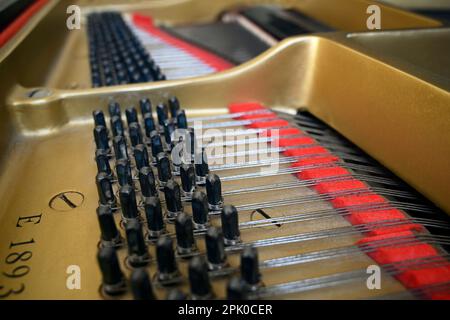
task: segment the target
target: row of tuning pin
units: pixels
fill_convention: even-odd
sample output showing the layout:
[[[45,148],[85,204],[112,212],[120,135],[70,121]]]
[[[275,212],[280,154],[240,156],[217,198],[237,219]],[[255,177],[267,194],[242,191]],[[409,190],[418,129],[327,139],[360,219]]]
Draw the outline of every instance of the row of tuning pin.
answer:
[[[120,265],[116,250],[113,246],[101,246],[97,257],[102,275],[102,292],[108,296],[114,296],[124,294],[130,286],[132,295],[136,299],[157,299],[153,289],[154,283],[161,287],[171,287],[184,282],[178,267],[171,237],[167,235],[160,236],[156,244],[157,266],[158,270],[151,280],[146,269],[142,267],[133,268],[129,281],[125,277]],[[188,267],[188,277],[191,299],[211,299],[215,297],[210,278],[211,262],[224,264],[226,260],[226,253],[220,228],[210,227],[205,235],[205,242],[207,250],[207,260],[201,255],[194,256],[190,259]],[[241,254],[240,263],[240,276],[233,276],[227,284],[227,298],[234,300],[248,299],[249,295],[261,286],[261,275],[259,269],[258,253],[255,247],[245,246]],[[170,290],[167,299],[182,300],[189,297],[178,290]]]
[[[168,119],[165,104],[157,105],[158,126],[154,124],[150,102],[147,98],[140,101],[141,112],[146,130],[146,142],[140,135],[140,127],[135,109],[130,107],[126,111],[128,133],[134,156],[143,203],[139,206],[144,208],[147,233],[147,241],[153,241],[166,233],[164,219],[158,193],[159,188],[164,192],[168,221],[174,221],[177,241],[177,254],[181,256],[189,256],[196,252],[194,230],[206,230],[209,226],[209,213],[220,211],[223,234],[212,236],[217,232],[213,227],[207,230],[206,242],[208,263],[210,270],[219,269],[226,265],[223,246],[237,244],[240,240],[237,209],[232,206],[223,206],[220,177],[209,173],[207,161],[196,163],[194,168],[191,163],[181,165],[178,172],[181,177],[182,192],[177,182],[172,177],[172,162],[165,151],[173,147],[172,141],[167,138],[167,123],[173,123],[183,129],[188,126],[184,111],[180,111],[178,99],[172,97],[169,101],[172,119]],[[139,213],[126,139],[126,133],[121,120],[120,107],[113,102],[109,107],[116,165],[117,181],[119,185],[119,195],[121,210],[127,236],[128,254],[127,263],[133,267],[141,267],[147,265],[150,260],[145,237],[142,231],[142,219]],[[113,210],[118,208],[112,186],[114,176],[108,162],[112,154],[109,147],[109,137],[104,115],[100,110],[93,113],[95,124],[94,135],[97,148],[96,159],[99,172],[96,179],[100,202],[97,212],[101,230],[102,248],[118,247],[122,242],[113,217]],[[177,281],[177,272],[171,272],[159,271],[158,280],[162,283]],[[160,270],[169,265],[166,269],[171,270],[171,252],[157,256],[158,266],[162,266]],[[156,180],[151,167],[152,163],[145,147],[149,144],[156,159],[158,174]],[[183,211],[182,198],[191,202],[193,219]],[[196,189],[196,184],[206,184],[206,194]],[[117,285],[108,286],[107,291],[114,292]],[[202,150],[200,160],[206,160],[205,150]],[[161,139],[159,132],[164,133],[165,149]]]
[[[93,13],[88,16],[89,53],[90,57],[92,83],[94,87],[115,85],[122,84],[165,80],[166,77],[139,40],[133,33],[119,13],[108,12],[104,13]]]

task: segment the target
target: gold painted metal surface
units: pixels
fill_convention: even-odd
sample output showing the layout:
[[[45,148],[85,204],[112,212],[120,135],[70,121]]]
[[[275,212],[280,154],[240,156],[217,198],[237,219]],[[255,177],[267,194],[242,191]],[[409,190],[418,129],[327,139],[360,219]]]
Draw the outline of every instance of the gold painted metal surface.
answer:
[[[175,94],[187,108],[188,116],[223,114],[229,102],[254,101],[293,112],[300,107],[305,107],[350,139],[446,211],[450,212],[449,191],[450,169],[450,104],[448,76],[445,70],[446,56],[432,53],[437,48],[426,45],[429,37],[449,37],[450,29],[428,32],[408,43],[419,50],[389,50],[403,33],[360,35],[331,34],[326,36],[311,36],[288,39],[252,61],[223,73],[194,79],[93,89],[58,89],[65,81],[57,73],[45,80],[46,74],[30,74],[26,81],[22,79],[26,66],[12,61],[18,57],[11,55],[0,63],[1,91],[0,115],[2,122],[0,129],[1,166],[0,187],[0,265],[3,272],[12,272],[13,266],[4,262],[6,257],[15,251],[9,244],[33,240],[34,244],[24,245],[19,250],[30,250],[33,256],[22,264],[31,268],[29,274],[19,279],[1,277],[2,285],[15,290],[24,284],[25,290],[15,298],[99,299],[100,276],[95,257],[99,235],[95,212],[98,198],[94,181],[95,171],[91,110],[98,108],[106,109],[107,102],[114,99],[123,105],[136,104],[139,98],[148,97],[157,103]],[[56,67],[62,69],[86,53],[81,35],[54,32],[60,42],[56,47],[63,48]],[[373,262],[362,254],[348,263],[313,264],[303,267],[301,277],[317,276],[362,267]],[[283,298],[355,298],[376,295],[376,291],[370,292],[360,283],[354,286],[344,286],[336,290],[316,291]],[[320,224],[295,226],[285,229],[246,232],[243,236],[247,240],[278,234],[320,229],[347,224],[345,220],[338,218]],[[340,241],[316,242],[306,246],[285,247],[279,251],[261,250],[260,256],[266,258],[353,243],[357,239],[349,237]],[[83,202],[71,211],[57,211],[49,207],[49,201],[57,195],[69,191],[84,194]],[[15,51],[24,62],[27,53],[39,40],[35,38],[51,26],[43,21]],[[267,284],[299,279],[298,268],[284,268],[282,273],[268,270],[265,274]],[[81,290],[66,289],[67,267],[72,264],[80,266],[82,274]],[[42,83],[52,83],[52,87],[43,98],[28,98],[29,89]],[[383,293],[402,291],[402,287],[390,277],[383,277]],[[247,196],[235,196],[229,200],[236,204],[248,202]],[[66,77],[81,83],[87,73],[81,72],[81,78],[75,73]],[[276,193],[260,197],[282,198],[288,194]],[[225,283],[219,281],[215,286],[216,291],[223,292]],[[36,57],[38,63],[53,58],[50,51],[48,57]],[[22,224],[27,216],[33,216],[29,223]],[[231,263],[237,265],[236,257],[230,257]],[[224,188],[235,188],[240,185],[224,185]],[[298,190],[299,194],[306,194],[311,190]],[[431,63],[428,56],[436,57]],[[244,214],[241,221],[250,217]]]

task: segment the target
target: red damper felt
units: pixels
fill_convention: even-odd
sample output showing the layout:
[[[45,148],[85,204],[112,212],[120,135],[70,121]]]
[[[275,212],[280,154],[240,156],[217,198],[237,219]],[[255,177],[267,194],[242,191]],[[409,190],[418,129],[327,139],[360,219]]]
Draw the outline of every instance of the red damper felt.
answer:
[[[314,155],[327,154],[330,152],[325,148],[320,146],[315,146],[317,147],[298,148],[292,149],[288,149],[284,151],[283,152],[284,155],[288,157],[301,157],[310,155]]]
[[[271,120],[267,121],[255,121],[248,125],[248,127],[256,129],[263,128],[283,127],[287,126],[289,125],[288,121],[281,119],[276,118],[276,119]]]
[[[339,158],[331,155],[332,156],[320,157],[316,157],[301,159],[296,162],[291,166],[293,167],[302,167],[322,164],[333,163],[339,160]]]
[[[245,120],[264,119],[272,119],[277,117],[275,113],[269,112],[266,112],[262,113],[247,114],[239,116],[238,115],[237,119],[241,120]]]
[[[288,136],[299,135],[303,134],[303,133],[300,129],[294,128],[283,128],[279,129],[272,129],[266,130],[260,133],[261,136],[266,137]]]
[[[316,143],[317,142],[313,139],[309,137],[300,137],[296,138],[284,138],[272,141],[272,144],[281,147],[287,147],[303,145],[312,145]]]
[[[339,208],[371,204],[385,203],[388,201],[381,196],[373,193],[366,193],[364,194],[358,194],[345,196],[337,197],[331,201],[331,202],[335,208]]]
[[[313,179],[317,179],[333,177],[350,175],[349,171],[341,167],[335,166],[332,167],[318,168],[307,169],[297,173],[298,178],[305,180]]]
[[[359,190],[361,189],[368,190],[368,186],[359,180],[353,179],[350,180],[339,181],[331,182],[322,182],[317,184],[314,188],[317,192],[323,194],[341,192],[339,191]]]
[[[228,106],[229,112],[232,113],[238,113],[247,112],[266,109],[264,106],[259,103],[255,102],[247,102],[245,103],[233,103]]]
[[[376,248],[374,251],[366,253],[374,260],[380,264],[386,264],[398,262],[407,260],[411,260],[418,259],[426,257],[436,256],[439,254],[434,247],[426,243],[419,243],[417,244],[409,245],[389,246]]]

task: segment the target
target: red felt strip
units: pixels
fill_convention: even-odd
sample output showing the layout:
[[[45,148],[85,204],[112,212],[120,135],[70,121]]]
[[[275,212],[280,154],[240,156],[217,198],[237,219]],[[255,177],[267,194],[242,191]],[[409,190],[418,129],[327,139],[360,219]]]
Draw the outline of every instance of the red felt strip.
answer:
[[[398,232],[407,231],[415,231],[417,232],[424,231],[424,227],[422,225],[413,223],[404,223],[406,224],[394,225],[396,226],[382,227],[377,227],[375,224],[367,233],[367,235],[372,236],[380,235]]]
[[[291,166],[293,167],[303,167],[307,166],[323,164],[332,163],[338,161],[339,159],[338,157],[330,155],[331,156],[320,157],[316,157],[301,159],[296,162]]]
[[[284,151],[283,152],[284,155],[290,157],[300,157],[302,156],[313,155],[328,154],[329,152],[326,148],[319,146],[315,146],[317,147],[300,148],[292,149],[288,149]]]
[[[304,145],[312,145],[316,143],[317,142],[313,139],[309,137],[300,137],[296,138],[283,138],[272,141],[272,144],[281,147],[286,147]]]
[[[368,190],[368,186],[359,180],[353,179],[349,180],[330,182],[325,182],[319,183],[313,187],[317,192],[323,194],[330,193],[334,193],[343,191],[356,190],[363,189]]]
[[[232,113],[238,113],[254,111],[267,109],[264,106],[259,103],[255,102],[247,102],[245,103],[233,103],[228,106],[229,112]]]
[[[392,246],[380,247],[371,252],[368,252],[368,255],[375,261],[380,264],[386,264],[408,260],[418,259],[426,257],[436,256],[439,254],[434,247],[428,244],[424,243],[420,243],[418,244],[409,245],[401,246]]]
[[[415,236],[413,235],[415,234],[410,231],[404,231],[400,232],[395,232],[387,234],[378,235],[374,236],[370,236],[360,239],[357,243],[358,245],[367,244],[369,245],[373,242],[389,239],[399,238],[406,237]]]
[[[426,268],[414,269],[407,270],[397,275],[397,279],[401,281],[407,288],[415,288],[441,283],[450,282],[450,264],[436,267],[430,267]],[[434,295],[434,299],[448,297],[448,291],[446,296],[442,296],[437,293]]]
[[[334,167],[316,168],[310,169],[306,169],[296,174],[299,178],[304,180],[315,179],[334,177],[341,176],[350,175],[349,171],[341,167]]]
[[[288,136],[299,135],[303,134],[303,133],[300,129],[294,128],[290,127],[292,128],[288,128],[274,129],[266,130],[260,133],[261,136],[268,137]]]
[[[406,219],[406,215],[399,210],[395,209],[386,209],[388,210],[368,211],[361,211],[353,212],[348,216],[348,220],[354,225],[383,221],[388,220],[395,220]]]
[[[275,118],[277,117],[275,113],[271,112],[267,112],[265,113],[258,113],[248,114],[242,115],[237,117],[237,119],[244,120],[263,119],[268,119]]]
[[[336,197],[335,199],[331,200],[331,202],[335,208],[339,208],[355,206],[359,205],[372,204],[381,203],[385,203],[388,201],[387,200],[379,195],[372,193],[368,193],[364,194],[358,194],[346,196]]]
[[[177,47],[187,52],[196,57],[205,63],[213,68],[217,71],[225,70],[231,68],[233,65],[221,58],[209,52],[177,38],[163,31],[155,26],[152,21],[151,17],[146,16],[135,13],[132,18],[135,25],[146,31],[154,36],[159,38],[165,42]]]
[[[251,127],[250,128],[258,129],[259,128],[267,128],[280,127],[284,127],[289,125],[288,121],[281,119],[273,119],[275,120],[263,121],[264,122],[257,121],[253,122],[247,126]]]
[[[49,1],[47,0],[39,0],[32,4],[26,9],[11,23],[0,33],[0,48],[13,37],[32,17],[34,15]]]

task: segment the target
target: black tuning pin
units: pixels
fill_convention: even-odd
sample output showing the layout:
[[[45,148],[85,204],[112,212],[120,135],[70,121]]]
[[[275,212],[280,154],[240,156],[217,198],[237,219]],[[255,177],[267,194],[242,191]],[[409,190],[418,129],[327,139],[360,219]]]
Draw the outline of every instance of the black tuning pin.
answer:
[[[173,242],[170,236],[160,236],[156,245],[156,255],[158,268],[157,277],[158,281],[164,283],[179,278],[180,274],[178,269],[174,251],[173,246]]]
[[[108,106],[109,113],[111,118],[115,116],[118,116],[120,119],[121,113],[119,104],[115,102],[110,102]]]
[[[124,293],[126,289],[126,285],[124,276],[120,267],[119,262],[115,248],[110,246],[104,246],[100,247],[97,255],[97,259],[99,264],[102,275],[102,290],[105,294],[110,295],[118,295]]]
[[[189,148],[192,160],[194,158],[196,153],[197,153],[197,144],[196,139],[195,132],[194,128],[188,128],[189,136],[189,141],[190,145]]]
[[[201,153],[197,153],[195,156],[195,164],[196,174],[197,184],[200,185],[205,185],[206,183],[206,177],[209,173],[208,159],[207,158],[206,150],[203,148]]]
[[[167,215],[168,219],[173,219],[179,215],[182,212],[183,208],[181,200],[181,195],[180,188],[177,182],[171,179],[166,182],[164,189],[164,192],[167,210]]]
[[[136,219],[131,219],[126,222],[125,229],[127,238],[128,250],[128,261],[130,265],[134,267],[138,267],[143,266],[148,264],[150,258],[143,234],[140,222]]]
[[[139,101],[141,113],[144,117],[145,114],[150,113],[151,115],[152,111],[152,106],[151,101],[147,98],[144,98]]]
[[[149,156],[147,150],[147,149],[144,144],[140,144],[136,145],[133,151],[137,169],[139,170],[143,168],[144,167],[149,167],[150,163],[149,160]]]
[[[209,299],[213,297],[213,294],[208,273],[208,269],[206,263],[203,258],[199,256],[195,256],[190,261],[188,270],[189,276],[190,287],[192,299],[197,300],[205,299]]]
[[[210,227],[207,231],[205,237],[205,241],[207,254],[207,258],[208,266],[210,270],[218,270],[222,268],[226,265],[226,257],[224,241],[222,231],[218,228],[214,227]]]
[[[97,209],[97,215],[100,227],[101,233],[101,239],[102,245],[109,246],[114,246],[120,244],[121,241],[119,233],[117,229],[113,214],[110,207],[104,205],[100,205]]]
[[[134,107],[130,107],[126,109],[125,114],[126,112],[126,117],[128,125],[130,125],[132,123],[138,122],[138,119],[136,109]]]
[[[159,184],[161,187],[165,187],[166,183],[172,178],[172,170],[170,160],[167,155],[163,152],[162,152],[157,155],[156,160],[157,158],[157,164],[158,176]]]
[[[205,229],[208,225],[208,214],[209,210],[207,197],[206,194],[200,191],[195,191],[192,196],[192,203],[191,201],[194,224],[195,229]]]
[[[171,97],[168,102],[169,103],[169,107],[171,115],[173,118],[176,117],[177,113],[180,109],[180,104],[178,98],[174,96],[175,97]]]
[[[113,140],[114,149],[116,160],[124,159],[128,160],[128,154],[126,142],[124,136],[115,136]]]
[[[157,110],[156,108],[158,120],[159,125],[163,126],[165,121],[168,119],[168,114],[167,107],[165,104],[161,103],[157,105]]]
[[[112,171],[109,163],[108,152],[105,150],[101,149],[97,149],[95,154],[95,158],[97,166],[98,172],[105,172],[108,176],[112,176]]]
[[[222,228],[224,235],[224,241],[225,245],[229,246],[230,245],[234,245],[240,242],[240,234],[238,218],[238,211],[234,206],[230,205],[225,205],[221,212],[221,222]]]
[[[187,129],[188,127],[188,123],[186,115],[184,110],[179,110],[176,115],[177,123],[177,127],[180,129]]]
[[[115,206],[116,202],[111,182],[109,177],[106,172],[101,172],[97,174],[96,179],[96,183],[99,197],[99,201],[101,205]]]
[[[182,255],[191,253],[196,250],[196,246],[194,238],[193,229],[193,225],[192,220],[190,216],[183,212],[176,217],[175,226],[177,242],[177,250],[178,254]]]
[[[260,285],[261,281],[261,276],[259,270],[259,266],[258,253],[255,247],[250,246],[246,246],[243,251],[241,255],[241,267],[240,265],[242,281],[246,281],[245,282],[249,289],[254,290]]]
[[[145,131],[146,136],[150,138],[152,131],[156,130],[156,129],[153,117],[151,113],[147,113],[143,115]]]
[[[95,126],[102,126],[106,127],[106,123],[105,119],[104,114],[101,110],[95,110],[92,115],[94,120]]]
[[[154,300],[156,299],[154,294],[152,285],[149,278],[148,274],[144,268],[136,268],[132,273],[130,279],[130,284],[132,293],[135,300]]]
[[[144,205],[145,214],[146,216],[147,226],[149,233],[149,238],[154,239],[158,238],[161,234],[165,233],[165,228],[163,215],[160,201],[158,197],[153,196],[145,198]]]
[[[154,158],[157,158],[157,155],[164,152],[162,141],[160,135],[155,131],[154,131],[150,134],[151,146],[152,154]]]
[[[129,124],[129,135],[131,143],[131,144],[134,148],[136,145],[142,144],[143,141],[141,132],[139,124],[136,122],[134,122]]]
[[[151,168],[147,166],[148,167],[142,167],[139,172],[139,179],[141,190],[142,195],[145,197],[149,197],[158,196],[158,191],[157,193],[155,178],[153,172]]]
[[[227,285],[227,299],[230,300],[248,300],[248,289],[245,282],[238,276],[233,276],[230,280]]]
[[[175,130],[176,129],[174,123],[169,120],[166,120],[163,125],[164,132],[164,136],[166,144],[170,147],[172,143],[172,137]]]
[[[119,193],[120,203],[121,201],[122,213],[125,219],[134,219],[138,217],[138,213],[135,193],[134,188],[129,185],[124,185],[124,186],[120,188]]]
[[[110,121],[112,130],[113,136],[123,136],[124,134],[124,129],[122,120],[120,116],[113,116]]]
[[[116,161],[116,169],[118,181],[120,186],[128,185],[132,186],[133,185],[132,174],[130,166],[128,161],[124,159],[121,159]]]
[[[206,188],[208,200],[209,207],[210,211],[217,211],[221,209],[223,205],[222,191],[220,178],[215,174],[210,173],[206,178]]]
[[[196,179],[195,170],[193,165],[187,165],[185,164],[181,166],[180,171],[180,176],[182,185],[183,195],[188,198],[191,198],[196,186]]]
[[[187,295],[183,292],[178,289],[174,289],[170,290],[166,298],[166,300],[187,300]]]
[[[106,127],[101,125],[97,125],[94,129],[94,138],[97,150],[98,149],[109,150],[109,140],[107,131]]]

